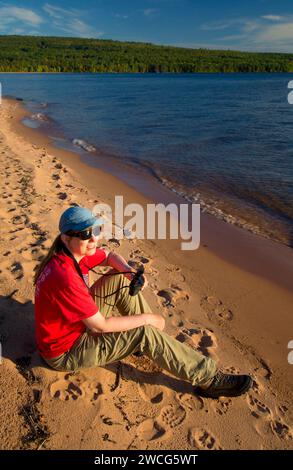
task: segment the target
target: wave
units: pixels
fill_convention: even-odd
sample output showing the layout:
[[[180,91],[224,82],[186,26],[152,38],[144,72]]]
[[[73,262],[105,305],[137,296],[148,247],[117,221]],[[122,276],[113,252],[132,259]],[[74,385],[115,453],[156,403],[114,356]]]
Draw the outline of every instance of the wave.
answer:
[[[96,150],[96,148],[95,147],[84,140],[80,139],[73,139],[72,143],[77,146],[88,152],[95,152]]]
[[[30,119],[35,120],[41,122],[49,123],[52,122],[52,119],[51,119],[46,115],[42,113],[35,113],[30,116]]]
[[[286,245],[291,247],[291,240],[290,233],[293,229],[284,221],[278,220],[277,215],[270,217],[260,208],[254,207],[246,201],[242,201],[240,205],[240,201],[224,198],[222,194],[220,198],[224,204],[220,204],[222,207],[219,206],[219,196],[211,194],[193,191],[189,192],[185,187],[170,181],[167,178],[160,176],[153,168],[152,171],[161,184],[190,203],[200,204],[201,213],[205,212],[218,218],[228,223],[249,231],[253,233]]]

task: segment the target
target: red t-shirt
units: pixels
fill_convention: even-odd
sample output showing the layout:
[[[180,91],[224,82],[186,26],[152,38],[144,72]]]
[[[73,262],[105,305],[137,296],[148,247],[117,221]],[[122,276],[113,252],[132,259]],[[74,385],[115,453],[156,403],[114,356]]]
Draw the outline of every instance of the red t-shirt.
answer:
[[[66,352],[70,349],[86,328],[82,320],[94,315],[98,309],[85,284],[75,268],[73,260],[62,251],[51,259],[42,272],[37,281],[35,295],[35,308],[36,336],[37,346],[42,356],[46,358],[52,358],[57,357]],[[95,255],[84,257],[79,264],[83,275],[88,285],[88,269],[101,264],[106,258],[105,250],[97,249]]]

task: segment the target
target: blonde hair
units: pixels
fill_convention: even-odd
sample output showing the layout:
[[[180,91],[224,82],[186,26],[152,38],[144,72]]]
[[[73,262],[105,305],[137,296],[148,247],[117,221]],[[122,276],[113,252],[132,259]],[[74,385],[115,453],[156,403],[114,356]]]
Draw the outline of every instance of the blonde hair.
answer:
[[[61,234],[59,234],[55,239],[47,254],[37,267],[36,270],[34,277],[33,284],[35,285],[40,275],[46,266],[55,254],[61,251],[63,246],[63,243],[61,239]]]

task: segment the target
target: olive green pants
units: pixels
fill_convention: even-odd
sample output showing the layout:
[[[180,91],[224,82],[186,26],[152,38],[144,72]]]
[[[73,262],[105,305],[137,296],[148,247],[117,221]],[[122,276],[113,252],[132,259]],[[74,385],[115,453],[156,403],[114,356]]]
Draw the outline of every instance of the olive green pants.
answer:
[[[57,370],[73,371],[83,368],[101,366],[121,360],[135,352],[140,352],[150,358],[160,367],[170,372],[175,376],[188,381],[195,385],[203,384],[209,381],[216,373],[216,365],[214,361],[173,338],[167,334],[151,326],[142,326],[134,329],[122,332],[95,334],[87,331],[80,337],[69,351],[61,356],[51,359],[45,359],[50,366]],[[95,297],[96,304],[102,314],[106,317],[110,316],[114,307],[118,310],[120,315],[131,315],[152,312],[141,292],[133,297],[129,295],[129,281],[121,274],[116,274],[102,277],[91,288],[92,293]],[[113,269],[112,273],[117,273]]]

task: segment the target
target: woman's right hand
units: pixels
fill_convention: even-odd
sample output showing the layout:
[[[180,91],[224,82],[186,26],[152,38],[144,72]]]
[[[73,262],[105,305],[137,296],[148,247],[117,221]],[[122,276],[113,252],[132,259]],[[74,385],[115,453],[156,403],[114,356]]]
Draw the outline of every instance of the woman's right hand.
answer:
[[[155,314],[149,313],[151,314],[147,314],[147,325],[153,326],[154,327],[162,331],[164,330],[165,324],[165,320],[161,315]]]

